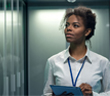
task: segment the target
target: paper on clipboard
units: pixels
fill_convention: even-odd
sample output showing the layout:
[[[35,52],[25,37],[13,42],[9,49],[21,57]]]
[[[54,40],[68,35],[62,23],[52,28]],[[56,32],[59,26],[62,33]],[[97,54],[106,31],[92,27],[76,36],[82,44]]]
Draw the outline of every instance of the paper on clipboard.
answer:
[[[80,88],[81,87],[72,87],[64,86],[50,85],[50,86],[52,89],[55,95],[60,95],[64,92],[66,91],[68,95],[68,93],[73,93],[74,95],[75,96],[83,96],[83,94]]]

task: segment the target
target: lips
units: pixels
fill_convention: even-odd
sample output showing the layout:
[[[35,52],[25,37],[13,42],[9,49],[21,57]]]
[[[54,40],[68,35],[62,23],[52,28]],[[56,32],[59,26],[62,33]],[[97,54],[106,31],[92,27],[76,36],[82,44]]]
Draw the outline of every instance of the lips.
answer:
[[[68,37],[73,37],[73,34],[69,33],[66,33],[65,36]]]

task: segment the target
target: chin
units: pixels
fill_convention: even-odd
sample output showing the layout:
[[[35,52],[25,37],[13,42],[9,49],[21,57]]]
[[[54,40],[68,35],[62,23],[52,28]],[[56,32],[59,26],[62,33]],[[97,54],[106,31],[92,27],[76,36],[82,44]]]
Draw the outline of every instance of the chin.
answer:
[[[65,40],[69,43],[72,43],[74,41],[69,40]]]
[[[70,40],[65,40],[69,43],[79,44],[78,43],[78,42]]]
[[[66,41],[69,43],[74,42],[72,39],[68,38],[66,38]]]

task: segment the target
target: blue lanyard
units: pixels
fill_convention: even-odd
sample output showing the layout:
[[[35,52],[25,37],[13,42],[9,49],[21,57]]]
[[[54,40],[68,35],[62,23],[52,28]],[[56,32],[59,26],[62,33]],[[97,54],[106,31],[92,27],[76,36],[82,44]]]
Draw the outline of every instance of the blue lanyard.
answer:
[[[75,88],[77,81],[77,80],[83,67],[87,56],[86,56],[84,60],[80,69],[75,80],[75,84],[74,81],[71,68],[70,62],[68,57],[68,63],[70,71],[72,83]]]

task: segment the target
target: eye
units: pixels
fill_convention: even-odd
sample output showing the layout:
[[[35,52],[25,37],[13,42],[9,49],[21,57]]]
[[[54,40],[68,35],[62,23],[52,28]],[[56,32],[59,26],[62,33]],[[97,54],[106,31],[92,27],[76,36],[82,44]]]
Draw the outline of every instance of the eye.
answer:
[[[75,28],[79,27],[79,25],[74,25]]]
[[[65,26],[66,28],[70,25],[66,23]]]

